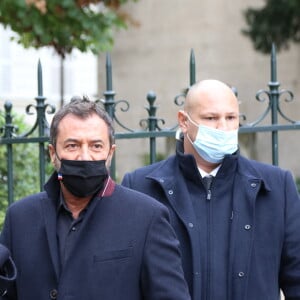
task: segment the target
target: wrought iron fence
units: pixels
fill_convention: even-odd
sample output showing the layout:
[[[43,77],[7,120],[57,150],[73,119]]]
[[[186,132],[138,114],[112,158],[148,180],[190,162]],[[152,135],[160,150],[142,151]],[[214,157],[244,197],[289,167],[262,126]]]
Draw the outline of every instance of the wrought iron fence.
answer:
[[[47,147],[49,136],[49,125],[47,122],[46,114],[54,114],[55,108],[46,102],[43,92],[42,67],[39,60],[37,70],[38,96],[35,98],[36,104],[29,104],[26,108],[26,114],[36,114],[36,120],[31,129],[23,133],[18,134],[13,120],[12,111],[13,106],[10,101],[6,101],[4,105],[4,112],[0,111],[3,121],[3,125],[0,129],[0,147],[6,147],[6,172],[0,175],[0,180],[7,185],[7,197],[8,203],[14,202],[14,171],[13,162],[14,160],[13,149],[14,144],[37,144],[39,155],[39,184],[42,191],[46,176]],[[154,92],[150,91],[147,96],[148,105],[146,108],[148,116],[140,121],[140,129],[131,129],[121,122],[118,115],[117,110],[128,113],[130,106],[127,100],[115,100],[116,93],[113,89],[112,78],[112,66],[110,54],[106,55],[106,90],[103,94],[103,98],[99,99],[108,113],[116,124],[122,129],[114,135],[116,139],[136,139],[141,138],[149,140],[149,149],[150,163],[156,162],[156,142],[158,138],[175,137],[177,128],[177,124],[169,128],[162,127],[166,122],[157,116],[157,111],[158,107],[155,104],[156,96]],[[277,80],[276,51],[274,44],[271,53],[271,76],[268,86],[268,90],[259,90],[256,94],[256,99],[260,102],[268,102],[267,108],[254,122],[248,123],[244,115],[241,116],[241,124],[238,132],[243,133],[271,132],[272,136],[272,163],[278,166],[278,155],[279,151],[278,140],[278,135],[279,131],[293,130],[300,130],[300,121],[295,121],[286,116],[282,110],[280,104],[281,97],[285,96],[284,100],[288,102],[292,101],[294,97],[292,92],[288,90],[280,89],[280,84]],[[196,66],[194,53],[191,49],[189,68],[189,82],[190,86],[196,82]],[[178,106],[183,105],[185,96],[185,90],[175,97],[174,104]],[[271,115],[271,125],[261,125],[268,115]],[[113,159],[111,173],[115,178],[116,170],[115,160]],[[278,124],[278,118],[280,116],[285,120],[287,124]]]

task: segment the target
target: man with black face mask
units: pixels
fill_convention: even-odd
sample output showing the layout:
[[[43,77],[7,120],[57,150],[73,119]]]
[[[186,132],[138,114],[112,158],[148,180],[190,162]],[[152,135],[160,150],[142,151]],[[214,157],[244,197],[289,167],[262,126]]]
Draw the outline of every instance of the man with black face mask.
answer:
[[[229,86],[219,81],[210,79],[198,82],[190,88],[185,99],[184,108],[178,112],[178,122],[182,133],[176,144],[176,154],[158,163],[144,167],[125,175],[123,184],[152,196],[168,207],[171,215],[171,221],[181,245],[183,268],[193,300],[278,300],[281,288],[287,300],[300,300],[300,202],[295,184],[290,172],[279,168],[251,160],[240,155],[238,147],[239,109],[237,98]]]
[[[51,160],[56,170],[45,185],[45,191],[28,197],[12,204],[7,211],[4,228],[1,234],[1,242],[9,248],[18,271],[18,275],[13,287],[9,288],[3,299],[18,300],[34,299],[39,300],[53,299],[84,300],[189,300],[190,298],[182,270],[179,243],[169,222],[168,210],[155,200],[143,194],[118,185],[110,178],[108,170],[115,149],[113,128],[111,120],[98,104],[87,99],[75,98],[56,113],[51,124],[49,149]]]

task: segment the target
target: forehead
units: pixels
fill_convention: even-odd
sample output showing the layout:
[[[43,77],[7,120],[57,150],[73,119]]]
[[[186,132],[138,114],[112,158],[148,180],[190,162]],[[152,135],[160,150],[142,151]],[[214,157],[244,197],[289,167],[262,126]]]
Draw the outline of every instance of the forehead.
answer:
[[[238,103],[236,99],[223,97],[208,97],[200,99],[199,100],[199,105],[196,105],[195,110],[200,112],[222,114],[238,114],[239,112]]]
[[[239,114],[239,106],[238,101],[233,92],[228,88],[224,87],[218,88],[211,88],[209,89],[201,88],[193,90],[187,98],[186,108],[189,112],[193,113],[203,113],[226,114]]]
[[[97,115],[93,114],[84,119],[72,114],[68,114],[61,120],[58,126],[58,132],[57,139],[76,139],[80,140],[85,139],[101,139],[105,141],[109,139],[109,134],[108,127],[104,120]]]

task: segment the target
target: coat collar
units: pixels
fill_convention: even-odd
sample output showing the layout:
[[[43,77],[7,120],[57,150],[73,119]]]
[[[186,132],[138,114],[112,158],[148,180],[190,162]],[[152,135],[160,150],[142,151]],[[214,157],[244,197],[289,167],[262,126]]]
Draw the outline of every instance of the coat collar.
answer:
[[[169,202],[179,217],[186,225],[191,222],[195,220],[195,217],[193,209],[192,203],[189,199],[189,193],[186,186],[184,176],[180,170],[180,166],[177,155],[174,155],[166,160],[160,163],[158,167],[148,174],[146,178],[156,181],[162,188]]]
[[[239,176],[245,177],[249,181],[260,182],[261,188],[267,191],[271,190],[270,184],[268,182],[268,178],[264,178],[255,166],[257,166],[258,162],[248,159],[240,155],[240,149],[237,152],[231,155],[226,155],[222,163],[222,165],[217,174],[218,177],[229,176],[237,174]],[[192,179],[198,178],[199,173],[197,167],[195,159],[193,155],[185,154],[184,155],[183,138],[182,136],[176,143],[176,155],[179,161],[180,166],[184,173],[186,178]]]
[[[187,178],[196,182],[200,181],[201,177],[197,167],[195,159],[192,155],[183,153],[183,139],[177,140],[176,149],[176,155],[174,155],[162,162],[152,172],[148,174],[147,178],[157,181],[165,191],[166,196],[174,207],[178,214],[181,213],[183,218],[187,215],[191,216],[193,208],[183,204],[182,202],[188,202],[189,194],[185,186],[182,182]],[[249,186],[256,184],[259,188],[268,191],[272,190],[268,182],[268,178],[263,178],[258,169],[255,167],[258,163],[250,160],[241,156],[238,150],[235,154],[226,156],[220,169],[217,174],[217,177],[228,176],[235,176],[236,180],[246,182],[247,181]]]

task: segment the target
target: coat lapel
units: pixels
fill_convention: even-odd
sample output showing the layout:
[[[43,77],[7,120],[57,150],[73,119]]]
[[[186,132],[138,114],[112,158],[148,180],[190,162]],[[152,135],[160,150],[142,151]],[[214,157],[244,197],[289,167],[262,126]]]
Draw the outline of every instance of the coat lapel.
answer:
[[[157,169],[146,177],[157,182],[162,188],[169,203],[180,219],[185,225],[188,229],[190,223],[195,223],[196,221],[195,215],[192,203],[190,199],[189,193],[186,186],[185,181],[182,177],[181,173],[176,171],[171,174],[163,173],[160,172],[160,169]],[[164,170],[170,170],[174,171],[174,168],[170,167],[163,167]]]
[[[155,170],[155,171],[146,177],[154,180],[162,187],[166,196],[168,200],[168,204],[172,207],[172,209],[181,221],[185,228],[188,233],[191,246],[192,257],[193,265],[193,275],[194,273],[193,282],[194,280],[193,289],[193,295],[200,295],[201,293],[199,284],[201,272],[200,271],[201,266],[200,263],[200,256],[198,251],[200,247],[199,232],[196,225],[197,223],[195,214],[193,206],[185,181],[182,177],[181,173],[177,172],[170,174],[161,174],[159,170]],[[165,168],[165,170],[170,170],[174,171],[174,168]]]
[[[57,279],[59,278],[59,264],[58,247],[56,233],[56,212],[55,205],[53,205],[53,201],[46,196],[41,202],[43,216],[45,221],[46,234],[47,238],[50,255]]]

